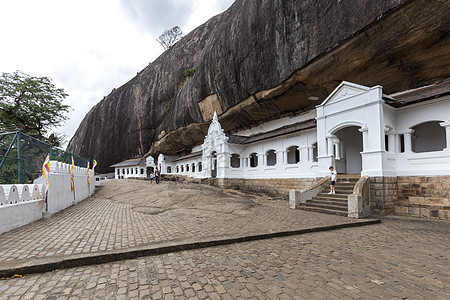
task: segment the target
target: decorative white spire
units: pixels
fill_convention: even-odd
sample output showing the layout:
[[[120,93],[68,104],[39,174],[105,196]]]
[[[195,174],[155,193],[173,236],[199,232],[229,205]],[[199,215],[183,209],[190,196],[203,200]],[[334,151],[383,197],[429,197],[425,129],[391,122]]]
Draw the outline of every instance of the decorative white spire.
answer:
[[[214,113],[213,120],[212,121],[214,122],[218,122],[218,119],[216,111]]]

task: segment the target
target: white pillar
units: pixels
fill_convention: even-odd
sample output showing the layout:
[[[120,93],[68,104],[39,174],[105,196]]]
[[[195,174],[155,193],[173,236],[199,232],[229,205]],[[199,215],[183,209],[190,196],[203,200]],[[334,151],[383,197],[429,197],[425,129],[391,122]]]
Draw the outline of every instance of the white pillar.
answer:
[[[362,127],[364,128],[360,128],[359,130],[362,134],[363,138],[363,152],[368,150],[368,128],[366,127]]]
[[[314,154],[313,150],[315,149],[311,146],[309,146],[308,149],[308,160],[309,162],[313,162],[314,161],[313,152]]]
[[[393,153],[398,153],[398,149],[396,141],[397,141],[397,135],[396,135],[392,133],[390,134],[388,134],[388,152]]]
[[[303,147],[301,148],[300,149],[300,162],[307,162],[308,160],[308,154],[309,156],[308,151],[309,147]]]
[[[264,165],[263,158],[264,158],[264,154],[258,154],[257,152],[256,157],[257,155],[257,160],[258,164],[257,167],[260,167]]]
[[[446,129],[446,150],[450,150],[450,121],[445,122],[439,124]]]
[[[338,159],[339,161],[340,157],[340,140],[336,138],[335,141],[335,151],[336,159]]]
[[[334,142],[335,136],[333,135],[331,135],[327,137],[327,155],[330,156],[334,156]]]
[[[410,131],[404,133],[404,141],[405,153],[411,153],[412,151],[412,135],[414,132],[414,130],[410,129],[412,130],[408,130]]]
[[[283,155],[283,164],[287,164],[287,151],[282,151]]]
[[[395,134],[395,149],[396,153],[401,153],[401,143],[400,139],[401,135],[399,134]]]

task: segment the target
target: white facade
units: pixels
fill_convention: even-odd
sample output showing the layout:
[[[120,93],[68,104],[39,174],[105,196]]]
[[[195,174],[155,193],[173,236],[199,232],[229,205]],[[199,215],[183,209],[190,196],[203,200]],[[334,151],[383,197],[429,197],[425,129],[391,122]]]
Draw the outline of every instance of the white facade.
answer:
[[[127,160],[111,166],[115,168],[114,178],[118,179],[133,178],[145,178],[149,176],[149,172],[153,171],[156,167],[153,157],[149,157],[145,159],[143,158]]]
[[[367,87],[343,81],[316,109],[304,114],[268,122],[257,127],[239,132],[234,135],[227,135],[223,130],[215,114],[203,144],[194,148],[191,154],[183,157],[167,159],[163,154],[158,157],[158,163],[163,174],[177,174],[200,178],[241,178],[245,179],[322,177],[329,174],[328,167],[334,165],[339,173],[358,174],[372,176],[421,176],[450,175],[450,96],[442,96],[434,99],[396,107],[389,103],[390,98],[383,95],[382,86]]]

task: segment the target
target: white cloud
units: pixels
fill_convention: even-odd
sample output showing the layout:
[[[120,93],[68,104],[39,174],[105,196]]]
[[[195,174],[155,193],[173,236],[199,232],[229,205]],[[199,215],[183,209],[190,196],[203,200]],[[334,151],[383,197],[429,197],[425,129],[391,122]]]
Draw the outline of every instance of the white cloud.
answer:
[[[63,132],[70,138],[87,112],[114,88],[121,86],[133,77],[161,54],[164,49],[155,41],[161,32],[176,25],[180,26],[185,34],[228,7],[234,1],[230,0],[192,0],[188,1],[166,0],[39,0],[0,1],[0,24],[2,45],[0,49],[0,72],[12,72],[19,70],[30,75],[51,77],[56,86],[64,89],[69,96],[65,102],[72,107],[68,122],[55,131]]]

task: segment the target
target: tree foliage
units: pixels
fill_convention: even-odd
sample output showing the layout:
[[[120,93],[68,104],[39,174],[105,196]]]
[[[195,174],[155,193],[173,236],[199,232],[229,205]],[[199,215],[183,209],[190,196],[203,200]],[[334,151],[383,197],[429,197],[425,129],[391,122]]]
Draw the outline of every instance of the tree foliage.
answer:
[[[167,50],[173,46],[177,41],[181,39],[183,34],[181,28],[178,26],[176,26],[171,29],[166,30],[156,39],[161,46],[166,50]]]
[[[0,131],[21,131],[31,136],[50,143],[54,145],[59,145],[62,137],[54,134],[47,138],[50,129],[61,125],[67,118],[66,114],[69,110],[69,106],[62,103],[64,99],[68,96],[63,89],[55,87],[55,86],[48,77],[34,77],[17,71],[12,74],[8,73],[3,73],[0,78]]]

